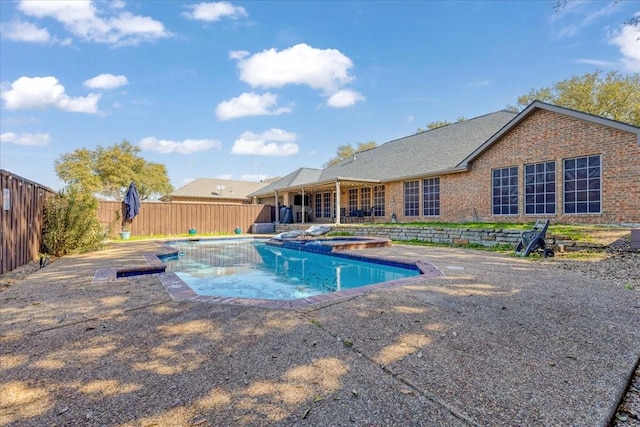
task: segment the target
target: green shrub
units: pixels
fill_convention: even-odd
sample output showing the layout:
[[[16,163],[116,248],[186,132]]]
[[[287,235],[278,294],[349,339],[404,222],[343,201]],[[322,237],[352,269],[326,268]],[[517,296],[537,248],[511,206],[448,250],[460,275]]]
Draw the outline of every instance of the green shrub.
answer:
[[[74,253],[82,253],[100,249],[103,241],[108,234],[108,230],[101,226],[97,219],[98,201],[93,195],[80,192],[71,187],[47,199],[45,204],[42,248],[43,252],[57,256]]]
[[[329,237],[340,237],[340,236],[344,237],[353,236],[353,233],[345,231],[334,231],[327,233],[328,238]]]

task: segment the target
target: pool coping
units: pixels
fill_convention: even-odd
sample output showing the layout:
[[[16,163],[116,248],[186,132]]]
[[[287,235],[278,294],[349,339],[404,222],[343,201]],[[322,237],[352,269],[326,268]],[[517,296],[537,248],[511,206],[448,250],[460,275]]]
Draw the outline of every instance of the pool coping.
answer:
[[[380,264],[409,267],[417,269],[420,273],[419,275],[402,278],[355,288],[291,300],[280,300],[202,295],[198,294],[173,272],[165,273],[166,266],[160,257],[179,254],[175,248],[163,244],[161,248],[153,254],[142,254],[148,265],[130,266],[119,268],[104,268],[96,271],[92,283],[115,281],[138,275],[157,274],[162,285],[171,298],[175,301],[204,302],[208,303],[282,309],[296,309],[340,300],[381,290],[410,285],[428,279],[444,275],[440,270],[430,263],[425,261],[407,262],[400,262],[396,259],[341,253],[341,251],[334,251],[327,255]],[[188,240],[202,240],[200,239],[184,239]]]

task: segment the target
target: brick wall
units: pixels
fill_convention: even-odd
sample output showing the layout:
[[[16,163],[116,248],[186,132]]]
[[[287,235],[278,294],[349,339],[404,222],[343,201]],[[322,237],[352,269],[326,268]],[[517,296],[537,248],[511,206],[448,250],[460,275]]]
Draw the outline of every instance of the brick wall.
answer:
[[[387,183],[387,221],[392,211],[396,213],[400,222],[423,221],[463,222],[470,221],[530,222],[543,216],[551,218],[556,222],[568,223],[615,224],[640,224],[640,147],[636,135],[544,110],[536,110],[475,160],[468,172],[440,176],[441,217],[403,217],[403,182]],[[601,154],[602,164],[602,214],[578,214],[568,215],[563,213],[562,159]],[[556,215],[524,215],[524,164],[552,161],[556,161]],[[493,168],[518,166],[519,194],[519,214],[515,216],[493,216],[491,209],[491,176]],[[395,198],[395,210],[391,208]]]

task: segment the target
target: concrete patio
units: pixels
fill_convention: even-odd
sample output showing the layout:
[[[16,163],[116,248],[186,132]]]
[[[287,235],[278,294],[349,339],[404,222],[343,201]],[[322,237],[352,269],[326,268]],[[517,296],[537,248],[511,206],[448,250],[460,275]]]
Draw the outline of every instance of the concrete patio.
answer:
[[[300,309],[276,309],[172,300],[155,275],[137,276],[93,284],[94,273],[101,268],[144,264],[143,255],[159,251],[158,243],[148,241],[118,244],[100,252],[62,258],[0,293],[0,426],[238,426],[255,425],[308,426],[607,426],[640,356],[640,293],[560,268],[558,260],[522,259],[493,253],[458,249],[398,245],[365,250],[370,256],[427,261],[444,273],[409,286],[388,289]]]

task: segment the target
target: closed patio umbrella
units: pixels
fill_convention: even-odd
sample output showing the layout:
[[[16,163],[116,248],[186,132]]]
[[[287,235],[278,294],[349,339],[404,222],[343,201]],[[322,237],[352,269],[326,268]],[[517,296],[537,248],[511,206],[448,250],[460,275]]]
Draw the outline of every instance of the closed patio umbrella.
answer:
[[[131,183],[125,196],[123,203],[124,204],[123,215],[125,221],[131,221],[139,214],[140,208],[140,197],[134,182]]]

